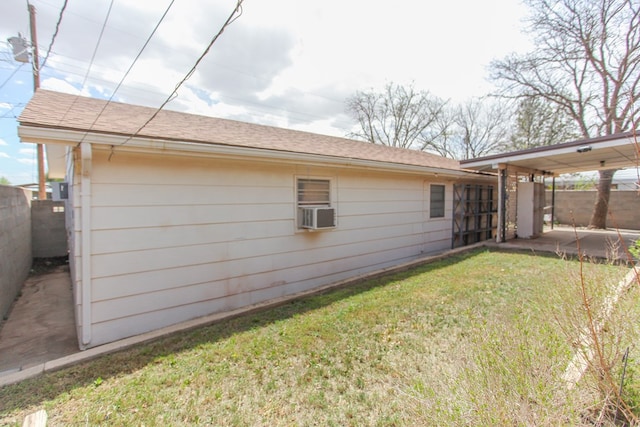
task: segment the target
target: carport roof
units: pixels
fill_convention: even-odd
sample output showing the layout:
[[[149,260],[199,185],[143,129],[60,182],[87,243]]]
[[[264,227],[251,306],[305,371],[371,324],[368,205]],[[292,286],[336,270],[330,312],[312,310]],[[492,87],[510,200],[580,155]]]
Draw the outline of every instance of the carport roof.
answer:
[[[538,147],[530,149],[466,160],[460,162],[462,168],[483,171],[499,169],[500,165],[506,165],[556,175],[567,173],[590,171],[605,169],[619,169],[639,166],[640,143],[633,133],[625,133],[595,138],[579,140],[551,146]]]

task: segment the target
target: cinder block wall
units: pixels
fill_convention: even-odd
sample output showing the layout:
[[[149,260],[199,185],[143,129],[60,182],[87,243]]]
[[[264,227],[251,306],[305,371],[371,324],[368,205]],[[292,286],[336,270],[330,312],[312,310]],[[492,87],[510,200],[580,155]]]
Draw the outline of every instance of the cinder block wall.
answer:
[[[33,200],[31,209],[32,221],[32,254],[33,258],[42,258],[61,257],[67,255],[67,239],[65,225],[65,204],[63,201],[41,200]]]
[[[574,224],[579,227],[588,226],[596,199],[596,191],[585,191],[557,190],[555,200],[555,221],[561,224],[572,225]],[[631,229],[640,230],[640,193],[633,191],[624,191],[612,190],[609,205],[611,214],[607,217],[607,226],[611,228]],[[552,194],[551,191],[546,191],[546,205],[550,207]],[[551,213],[547,211],[544,213]]]
[[[0,185],[0,315],[5,316],[29,273],[32,263],[31,228],[31,191],[8,186]]]

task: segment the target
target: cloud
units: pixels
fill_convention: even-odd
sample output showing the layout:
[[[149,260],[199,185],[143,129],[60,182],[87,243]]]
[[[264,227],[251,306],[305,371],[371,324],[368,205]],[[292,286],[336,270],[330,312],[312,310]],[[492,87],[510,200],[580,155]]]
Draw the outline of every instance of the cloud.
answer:
[[[268,2],[245,2],[243,13],[219,38],[167,108],[253,122],[299,128],[322,129],[340,135],[354,123],[345,113],[345,99],[358,90],[381,89],[388,81],[403,84],[414,82],[417,89],[429,91],[437,96],[459,100],[485,92],[491,88],[484,78],[487,61],[517,48],[523,37],[518,37],[518,19],[522,9],[511,0],[496,0],[489,5],[473,0],[457,2],[420,2],[401,0],[394,3],[365,0],[324,0],[320,1],[272,0]],[[98,41],[109,7],[109,1],[69,3],[53,51],[42,74],[42,86],[48,89],[105,98],[110,97],[159,21],[169,2],[114,2],[99,45]],[[182,0],[174,4],[115,95],[114,100],[156,107],[163,102],[191,68],[228,17],[235,3],[219,0]],[[3,0],[7,14],[0,15],[0,35],[5,39],[18,30],[28,35],[28,14],[21,0]],[[38,3],[38,34],[46,46],[54,31],[62,0]],[[24,28],[15,28],[16,23],[22,23]]]
[[[77,88],[68,82],[64,80],[57,78],[47,78],[41,82],[41,87],[44,89],[76,95],[83,95],[82,91]],[[85,96],[87,95],[85,92]]]
[[[34,165],[37,163],[36,160],[37,159],[19,158],[21,159],[17,159],[17,163],[18,162],[25,165]]]
[[[1,152],[0,153],[0,158],[11,158],[7,153]]]
[[[9,145],[4,139],[0,138],[0,146],[7,146]]]

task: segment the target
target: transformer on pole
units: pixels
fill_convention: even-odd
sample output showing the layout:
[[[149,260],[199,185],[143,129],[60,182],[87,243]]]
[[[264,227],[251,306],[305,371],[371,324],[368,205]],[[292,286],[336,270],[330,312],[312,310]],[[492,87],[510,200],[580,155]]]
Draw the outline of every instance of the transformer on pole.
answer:
[[[11,37],[7,39],[10,44],[12,48],[13,55],[15,60],[22,63],[29,63],[29,52],[28,43],[26,39],[19,33],[17,37]]]

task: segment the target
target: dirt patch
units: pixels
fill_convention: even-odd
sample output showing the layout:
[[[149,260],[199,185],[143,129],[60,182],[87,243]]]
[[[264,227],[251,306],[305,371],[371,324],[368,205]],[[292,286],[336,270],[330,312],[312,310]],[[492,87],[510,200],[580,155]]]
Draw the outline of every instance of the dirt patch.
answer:
[[[41,258],[34,258],[31,269],[29,275],[30,277],[54,272],[63,270],[68,268],[68,256],[61,257]]]

